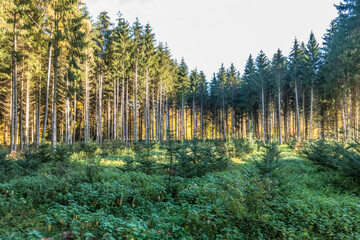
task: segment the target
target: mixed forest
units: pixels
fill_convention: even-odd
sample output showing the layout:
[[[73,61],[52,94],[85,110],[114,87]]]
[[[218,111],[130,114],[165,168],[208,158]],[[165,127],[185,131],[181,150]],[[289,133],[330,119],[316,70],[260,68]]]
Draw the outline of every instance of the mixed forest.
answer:
[[[143,24],[137,19],[132,24],[119,12],[115,21],[104,11],[93,20],[82,0],[0,0],[0,137],[0,239],[274,239],[360,239],[360,135],[360,0],[344,0],[335,6],[339,13],[320,40],[311,32],[305,41],[294,38],[290,54],[286,56],[280,49],[268,57],[261,49],[257,56],[250,55],[241,71],[233,64],[220,67],[209,80],[201,69],[189,69],[184,59],[174,60],[168,45],[156,40],[151,24]]]

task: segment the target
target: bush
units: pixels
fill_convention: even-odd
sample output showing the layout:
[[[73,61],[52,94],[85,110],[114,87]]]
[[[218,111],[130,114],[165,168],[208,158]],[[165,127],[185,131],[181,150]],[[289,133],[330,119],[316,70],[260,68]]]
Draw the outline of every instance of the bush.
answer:
[[[304,155],[315,164],[327,167],[331,169],[335,170],[338,168],[337,163],[338,160],[336,155],[338,154],[334,152],[334,146],[328,142],[324,140],[319,140],[309,144],[302,149],[301,152]]]
[[[153,145],[152,143],[143,144],[139,143],[134,143],[133,146],[133,150],[135,153],[135,162],[139,164],[135,168],[138,169],[143,172],[147,174],[151,174],[155,172],[157,165],[155,158],[154,158],[152,153]]]
[[[184,177],[200,177],[204,175],[209,172],[219,171],[227,169],[230,163],[229,159],[224,152],[219,153],[219,150],[215,150],[206,143],[200,144],[198,140],[194,139],[187,147],[183,146],[177,153],[177,163],[175,167],[177,175]]]
[[[35,153],[31,150],[27,150],[21,155],[22,157],[16,161],[19,166],[20,166],[22,171],[24,175],[34,174],[38,169],[41,163],[36,152]]]
[[[261,156],[260,161],[255,161],[255,163],[257,167],[260,171],[261,175],[266,176],[270,175],[273,171],[277,169],[279,166],[280,153],[279,147],[277,142],[267,144],[263,145],[263,146],[265,150],[264,152]]]
[[[303,148],[302,152],[306,157],[316,164],[324,166],[333,170],[337,170],[345,176],[350,177],[356,181],[360,181],[360,151],[359,144],[355,142],[349,145],[343,143],[333,142],[327,142],[323,140],[319,140]]]

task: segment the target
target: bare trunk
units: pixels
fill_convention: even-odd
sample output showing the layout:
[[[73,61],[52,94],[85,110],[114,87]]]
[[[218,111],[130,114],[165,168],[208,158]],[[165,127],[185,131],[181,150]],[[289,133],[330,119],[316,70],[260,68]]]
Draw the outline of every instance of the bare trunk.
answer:
[[[222,116],[223,132],[223,139],[225,142],[226,138],[226,121],[225,106],[225,97],[223,92],[222,103]]]
[[[297,79],[295,79],[295,89],[296,105],[296,110],[297,126],[297,137],[299,140],[300,136],[300,117],[299,108],[298,93]]]
[[[54,149],[56,148],[57,140],[57,92],[57,84],[58,64],[58,55],[59,55],[57,39],[55,40],[54,53],[54,73],[53,92],[53,96],[52,115],[52,127],[51,144]],[[55,12],[55,29],[57,33],[58,31],[58,24],[57,15]]]
[[[311,86],[310,95],[311,93],[310,100],[310,109],[309,124],[309,138],[311,141],[312,137],[312,126],[313,110],[313,99],[314,95],[313,90],[314,92],[313,85],[313,81],[311,82]]]
[[[303,115],[302,117],[303,119],[303,140],[305,140],[305,133],[306,135],[305,128],[305,94],[303,89],[302,99],[302,103],[303,113],[302,111]]]
[[[49,95],[50,87],[51,69],[52,51],[52,43],[50,43],[49,50],[48,70],[47,75],[46,95],[45,108],[45,114],[43,130],[42,137],[42,141],[43,143],[45,138],[46,132],[47,123],[48,115]]]
[[[282,127],[281,122],[281,88],[279,84],[278,89],[278,123],[279,127],[278,125],[279,131],[279,143],[282,144],[283,144],[282,136],[281,125]]]
[[[201,107],[200,111],[201,117],[200,115],[201,121],[201,138],[204,139],[204,135],[203,122],[203,101],[201,98],[201,104],[200,109]]]
[[[126,107],[125,105],[126,109],[126,125],[125,127],[126,129],[125,140],[127,144],[129,140],[129,101],[128,88],[128,84],[129,84],[127,81],[126,88]]]
[[[149,69],[147,65],[146,68],[146,98],[145,115],[145,139],[146,143],[148,143],[150,139],[150,128],[149,119],[150,121],[149,112]]]
[[[30,82],[29,75],[27,80],[26,101],[26,114],[25,133],[25,144],[28,149],[29,146],[29,125],[30,103]]]
[[[137,93],[138,95],[137,91],[138,71],[138,59],[136,59],[135,71],[135,75],[134,92],[134,99],[133,103],[134,107],[134,140],[136,143],[138,139],[137,126]]]
[[[14,15],[14,24],[13,28],[14,32],[13,41],[12,65],[12,93],[11,112],[11,116],[10,142],[10,146],[11,152],[16,152],[17,138],[16,139],[17,125],[17,63],[15,53],[16,55],[17,47],[17,41],[16,16],[16,12]]]
[[[184,140],[185,138],[185,124],[184,120],[185,122],[184,115],[184,109],[185,101],[184,97],[182,97],[181,108],[181,129],[182,127],[181,134],[181,140]]]
[[[89,110],[89,89],[88,70],[88,63],[86,58],[85,65],[85,101],[84,120],[84,125],[85,139],[85,143],[89,143],[90,133]]]
[[[261,98],[262,106],[262,140],[264,144],[265,142],[265,104],[264,89],[263,82],[261,88],[261,92],[262,100]]]

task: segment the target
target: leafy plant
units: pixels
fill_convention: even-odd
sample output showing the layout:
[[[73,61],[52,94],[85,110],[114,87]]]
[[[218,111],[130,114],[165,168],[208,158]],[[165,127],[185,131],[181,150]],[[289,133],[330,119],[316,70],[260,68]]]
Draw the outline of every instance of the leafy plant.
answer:
[[[200,177],[204,175],[209,172],[212,172],[224,170],[229,166],[230,162],[229,158],[223,153],[219,154],[219,150],[215,150],[206,143],[200,144],[198,139],[194,139],[188,146],[182,146],[177,153],[177,157],[176,172],[179,176],[186,177]]]

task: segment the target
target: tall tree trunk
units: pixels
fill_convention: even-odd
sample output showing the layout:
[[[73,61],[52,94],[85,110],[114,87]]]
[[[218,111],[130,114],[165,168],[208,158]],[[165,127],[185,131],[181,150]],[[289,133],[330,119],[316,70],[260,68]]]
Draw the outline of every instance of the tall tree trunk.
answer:
[[[122,140],[124,143],[125,139],[125,116],[124,112],[125,112],[124,106],[125,98],[125,83],[124,72],[123,75],[122,84],[122,88],[121,105],[121,126]]]
[[[46,131],[48,116],[49,94],[51,73],[51,69],[52,51],[52,42],[51,44],[52,37],[52,33],[50,38],[49,55],[48,65],[47,78],[46,93],[45,110],[45,114],[43,130],[42,137],[42,141],[43,143],[45,138],[46,132]]]
[[[85,64],[85,100],[84,119],[84,125],[85,139],[85,143],[88,143],[90,138],[90,129],[89,112],[89,100],[90,102],[89,95],[89,89],[88,70],[88,62],[86,57]]]
[[[195,97],[193,93],[192,106],[192,122],[193,127],[192,129],[193,133],[192,135],[194,140],[196,137],[196,118],[195,103]]]
[[[304,135],[306,135],[305,128],[305,118],[306,120],[305,115],[305,94],[303,89],[302,96],[302,103],[303,107],[302,105],[303,111],[302,110],[303,115],[302,113],[303,117],[302,115],[303,121],[303,141],[304,141],[306,136]]]
[[[135,75],[134,92],[134,102],[133,100],[134,108],[134,140],[136,143],[138,139],[137,126],[137,97],[138,91],[137,87],[138,83],[137,84],[138,78],[138,59],[136,59],[135,68]]]
[[[313,79],[311,82],[311,86],[310,95],[311,93],[310,100],[310,114],[309,119],[310,117],[309,122],[309,138],[311,141],[312,137],[312,127],[313,111],[313,104],[314,94]]]
[[[265,104],[264,87],[262,82],[261,89],[261,96],[262,100],[261,98],[262,106],[262,140],[264,144],[265,142]]]
[[[279,84],[278,89],[278,117],[279,133],[279,143],[282,144],[283,144],[282,135],[281,126],[282,128],[281,117],[281,88]]]
[[[114,78],[114,84],[113,101],[113,123],[112,125],[113,129],[112,134],[113,140],[117,140],[118,136],[117,134],[118,126],[118,113],[117,115],[118,109],[118,79],[116,78]]]
[[[298,92],[298,88],[297,79],[295,79],[295,90],[296,106],[296,110],[297,126],[297,139],[301,138],[300,137],[300,118],[299,107]]]
[[[145,95],[146,99],[145,114],[145,139],[146,143],[148,143],[150,139],[150,128],[149,119],[150,121],[149,112],[149,68],[150,67],[146,66],[146,97]]]
[[[54,51],[54,73],[53,92],[53,96],[52,115],[52,129],[51,140],[51,144],[54,149],[56,148],[57,140],[57,84],[58,64],[58,54],[59,56],[58,41],[57,36],[55,40]],[[58,36],[58,24],[57,13],[55,13],[55,31]]]
[[[17,63],[16,59],[17,43],[17,13],[14,14],[13,37],[13,43],[12,64],[12,92],[11,113],[11,121],[10,138],[11,138],[10,142],[10,146],[11,152],[16,152],[17,138],[16,139],[17,125]]]
[[[97,141],[98,143],[102,143],[102,96],[103,78],[102,69],[100,69],[99,84],[98,108],[98,134]]]
[[[30,108],[30,82],[29,75],[27,79],[26,96],[26,114],[25,133],[25,143],[27,149],[29,146],[29,126]]]
[[[201,108],[200,111],[201,117],[200,115],[201,121],[201,138],[204,139],[204,130],[203,126],[204,128],[203,123],[203,101],[201,98],[201,102],[200,105],[201,103],[200,108]]]
[[[108,100],[108,104],[106,105],[108,105],[107,118],[107,139],[111,139],[111,107],[110,100]]]
[[[24,83],[23,76],[19,79],[21,79],[21,84],[20,101],[20,111],[19,126],[20,142],[20,149],[23,150],[23,101]]]
[[[225,142],[226,138],[226,121],[225,106],[225,94],[223,91],[222,104],[222,116],[223,132],[223,139]]]
[[[183,96],[182,98],[181,101],[181,129],[182,127],[181,134],[181,140],[184,140],[185,138],[185,126],[184,111],[185,100]]]
[[[128,144],[129,138],[129,101],[128,86],[129,84],[127,80],[126,89],[126,107],[125,105],[126,109],[126,127],[125,125],[126,131],[125,138],[126,144]]]

